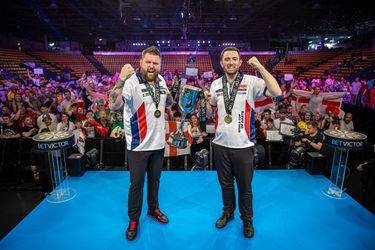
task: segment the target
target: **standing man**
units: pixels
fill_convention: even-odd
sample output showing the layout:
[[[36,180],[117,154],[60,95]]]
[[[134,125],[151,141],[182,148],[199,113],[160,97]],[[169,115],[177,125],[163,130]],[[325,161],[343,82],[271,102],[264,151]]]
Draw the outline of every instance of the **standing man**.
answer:
[[[228,221],[232,220],[236,204],[234,188],[234,177],[236,180],[239,194],[239,208],[243,225],[243,235],[248,238],[253,237],[254,231],[252,219],[253,215],[252,200],[252,190],[251,183],[253,175],[254,144],[255,134],[255,124],[254,99],[260,96],[279,96],[282,92],[274,77],[265,69],[254,56],[247,62],[262,75],[263,79],[249,75],[244,75],[239,69],[242,63],[240,52],[236,47],[227,47],[222,52],[220,58],[220,63],[225,73],[225,75],[212,83],[210,91],[208,95],[210,104],[217,107],[216,114],[216,133],[213,141],[214,159],[222,191],[223,207],[223,214],[216,222],[216,227],[221,228],[225,227]]]
[[[357,105],[358,103],[358,96],[362,86],[362,84],[359,77],[356,77],[354,82],[351,83],[350,93],[351,95],[351,99],[350,103],[353,105]]]
[[[147,172],[147,193],[148,211],[147,215],[162,224],[168,223],[168,218],[159,210],[158,195],[160,177],[163,164],[165,140],[165,134],[164,129],[165,123],[164,114],[166,106],[171,104],[172,99],[169,93],[165,80],[159,75],[161,68],[161,55],[159,51],[155,46],[151,46],[143,51],[140,61],[140,70],[133,74],[129,73],[132,69],[130,65],[125,65],[120,74],[119,79],[116,84],[110,95],[111,108],[118,108],[120,88],[122,91],[122,96],[124,104],[124,128],[128,153],[128,160],[130,171],[130,179],[131,183],[129,191],[128,202],[128,215],[130,220],[126,233],[127,240],[135,240],[139,225],[139,220],[142,208],[143,190],[145,175]]]
[[[319,112],[320,113],[324,112],[321,109],[321,108],[323,100],[331,100],[341,98],[343,98],[347,93],[345,92],[341,94],[336,94],[329,96],[325,96],[321,94],[321,90],[319,86],[315,86],[312,93],[307,95],[304,95],[292,90],[292,94],[293,93],[298,97],[304,96],[307,99],[309,99],[309,105],[308,103],[309,110],[313,111],[315,113]]]

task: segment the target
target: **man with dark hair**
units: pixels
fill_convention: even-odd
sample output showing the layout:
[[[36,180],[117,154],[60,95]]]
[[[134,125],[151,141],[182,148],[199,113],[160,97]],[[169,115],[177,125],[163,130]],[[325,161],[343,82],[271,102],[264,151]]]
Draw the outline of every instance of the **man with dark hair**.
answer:
[[[281,90],[276,80],[260,63],[254,56],[247,62],[262,75],[263,79],[250,75],[246,75],[239,71],[242,61],[238,48],[229,47],[222,50],[220,63],[225,73],[224,76],[214,81],[211,86],[210,92],[207,96],[210,104],[208,107],[212,113],[212,106],[217,107],[216,113],[217,127],[215,137],[212,144],[215,153],[214,159],[222,192],[223,204],[223,214],[216,222],[216,227],[221,228],[225,227],[228,221],[233,220],[236,203],[234,188],[234,179],[236,179],[239,195],[239,208],[243,222],[243,235],[248,238],[253,237],[254,231],[252,219],[253,215],[252,202],[252,190],[251,183],[253,175],[254,150],[255,128],[254,120],[255,114],[254,109],[255,98],[262,96],[277,96],[281,95]]]
[[[70,90],[66,89],[65,91],[64,89],[64,99],[61,103],[58,109],[61,113],[67,113],[69,110],[71,106],[73,101]]]
[[[32,117],[28,116],[26,116],[25,119],[25,125],[21,130],[22,134],[21,132],[22,137],[31,137],[35,136],[38,132],[38,128],[33,123],[33,121]]]
[[[343,131],[354,131],[354,126],[352,120],[353,115],[352,114],[351,112],[346,112],[348,113],[345,113],[344,119],[340,121],[340,130]]]
[[[323,144],[322,145],[323,140],[323,136],[318,132],[318,123],[314,121],[312,121],[307,124],[307,128],[309,133],[305,138],[302,138],[302,142],[306,143],[305,144],[306,151],[309,152],[315,151],[316,152],[320,152],[322,148]]]
[[[20,129],[18,125],[12,122],[10,115],[6,114],[3,114],[3,124],[1,124],[1,131],[0,138],[3,139],[8,139],[17,138],[21,137],[21,133]]]
[[[147,196],[148,210],[147,215],[162,224],[168,223],[168,219],[159,209],[158,195],[159,185],[164,156],[165,136],[165,125],[164,114],[166,106],[171,104],[172,98],[167,87],[165,80],[159,75],[161,68],[161,57],[160,53],[156,47],[152,46],[143,51],[140,61],[140,70],[133,74],[134,71],[130,65],[125,65],[122,69],[118,80],[110,95],[110,104],[114,110],[121,107],[122,103],[118,101],[121,89],[124,107],[124,129],[125,131],[131,182],[128,199],[128,215],[130,219],[129,225],[126,231],[126,238],[129,240],[134,240],[137,234],[142,207],[144,179],[147,172]]]

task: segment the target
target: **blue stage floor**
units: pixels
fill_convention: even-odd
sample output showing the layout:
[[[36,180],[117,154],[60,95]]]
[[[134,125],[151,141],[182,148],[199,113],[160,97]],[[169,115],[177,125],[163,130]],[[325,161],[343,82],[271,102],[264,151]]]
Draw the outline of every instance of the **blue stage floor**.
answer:
[[[146,216],[147,203],[144,199],[139,235],[134,242],[127,242],[124,234],[128,223],[127,212],[127,199],[129,183],[129,172],[87,172],[82,178],[70,178],[70,186],[79,192],[73,200],[60,204],[52,204],[44,201],[37,207],[0,242],[0,249],[46,249],[50,250],[63,249],[205,249],[338,249],[375,249],[375,217],[351,198],[343,200],[330,199],[322,194],[322,190],[330,183],[323,176],[311,176],[303,170],[271,170],[269,171],[256,171],[253,182],[254,202],[254,218],[255,236],[251,239],[245,239],[242,234],[242,223],[236,210],[235,220],[229,223],[226,228],[220,230],[215,228],[215,221],[221,214],[221,193],[215,172],[163,172],[161,181],[160,194],[161,209],[170,217],[169,225],[161,225]]]

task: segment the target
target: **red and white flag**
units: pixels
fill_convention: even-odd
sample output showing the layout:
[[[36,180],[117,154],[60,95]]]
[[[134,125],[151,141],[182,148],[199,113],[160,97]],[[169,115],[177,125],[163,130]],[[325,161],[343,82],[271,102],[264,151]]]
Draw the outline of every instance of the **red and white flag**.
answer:
[[[341,109],[342,99],[344,98],[335,98],[337,99],[323,100],[322,102],[320,110],[323,115],[329,110],[337,116],[341,117],[344,113]],[[310,91],[298,90],[294,90],[294,92],[298,93],[298,94],[303,96],[298,98],[293,95],[291,103],[293,107],[296,107],[295,105],[297,105],[297,107],[298,111],[299,109],[300,111],[301,105],[310,103],[308,98],[302,97],[308,95],[312,93]],[[319,94],[326,97],[331,97],[343,95],[345,93],[343,92],[323,92]]]
[[[274,103],[272,98],[268,97],[260,97],[255,100],[255,112],[260,113],[262,113],[264,110],[269,109],[272,111],[275,111],[275,103]]]
[[[184,123],[183,130],[188,139],[188,145],[187,147],[183,149],[177,148],[168,144],[167,143],[168,138],[169,140],[170,133],[176,131],[180,126],[180,122],[174,121],[166,121],[165,124],[165,148],[164,157],[172,157],[177,156],[190,154],[190,147],[193,141],[193,139],[190,133],[189,132],[189,123],[187,122]]]

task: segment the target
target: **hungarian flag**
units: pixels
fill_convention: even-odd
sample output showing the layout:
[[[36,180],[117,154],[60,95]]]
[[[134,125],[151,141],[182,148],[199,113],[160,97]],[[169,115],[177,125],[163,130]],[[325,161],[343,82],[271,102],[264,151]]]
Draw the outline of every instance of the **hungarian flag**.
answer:
[[[193,139],[190,133],[189,132],[189,123],[187,122],[184,123],[183,130],[188,139],[188,145],[186,148],[182,149],[174,147],[168,144],[167,143],[168,138],[169,140],[170,133],[176,131],[180,126],[180,122],[174,121],[166,121],[165,124],[165,149],[164,156],[167,157],[172,157],[177,156],[190,154],[190,147],[193,141]]]
[[[320,109],[322,115],[324,115],[329,111],[330,111],[336,116],[343,117],[344,113],[341,109],[342,99],[344,98],[335,98],[337,99],[324,100],[323,99],[322,104]],[[298,105],[297,106],[298,111],[304,103],[308,105],[309,101],[310,100],[304,97],[312,93],[310,91],[298,90],[294,90],[294,92],[296,92],[301,95],[303,96],[299,98],[299,99],[295,96],[292,97],[292,101],[291,103],[294,109],[296,106],[294,105]],[[326,97],[331,97],[335,96],[342,95],[345,93],[343,92],[323,92],[319,94]]]

